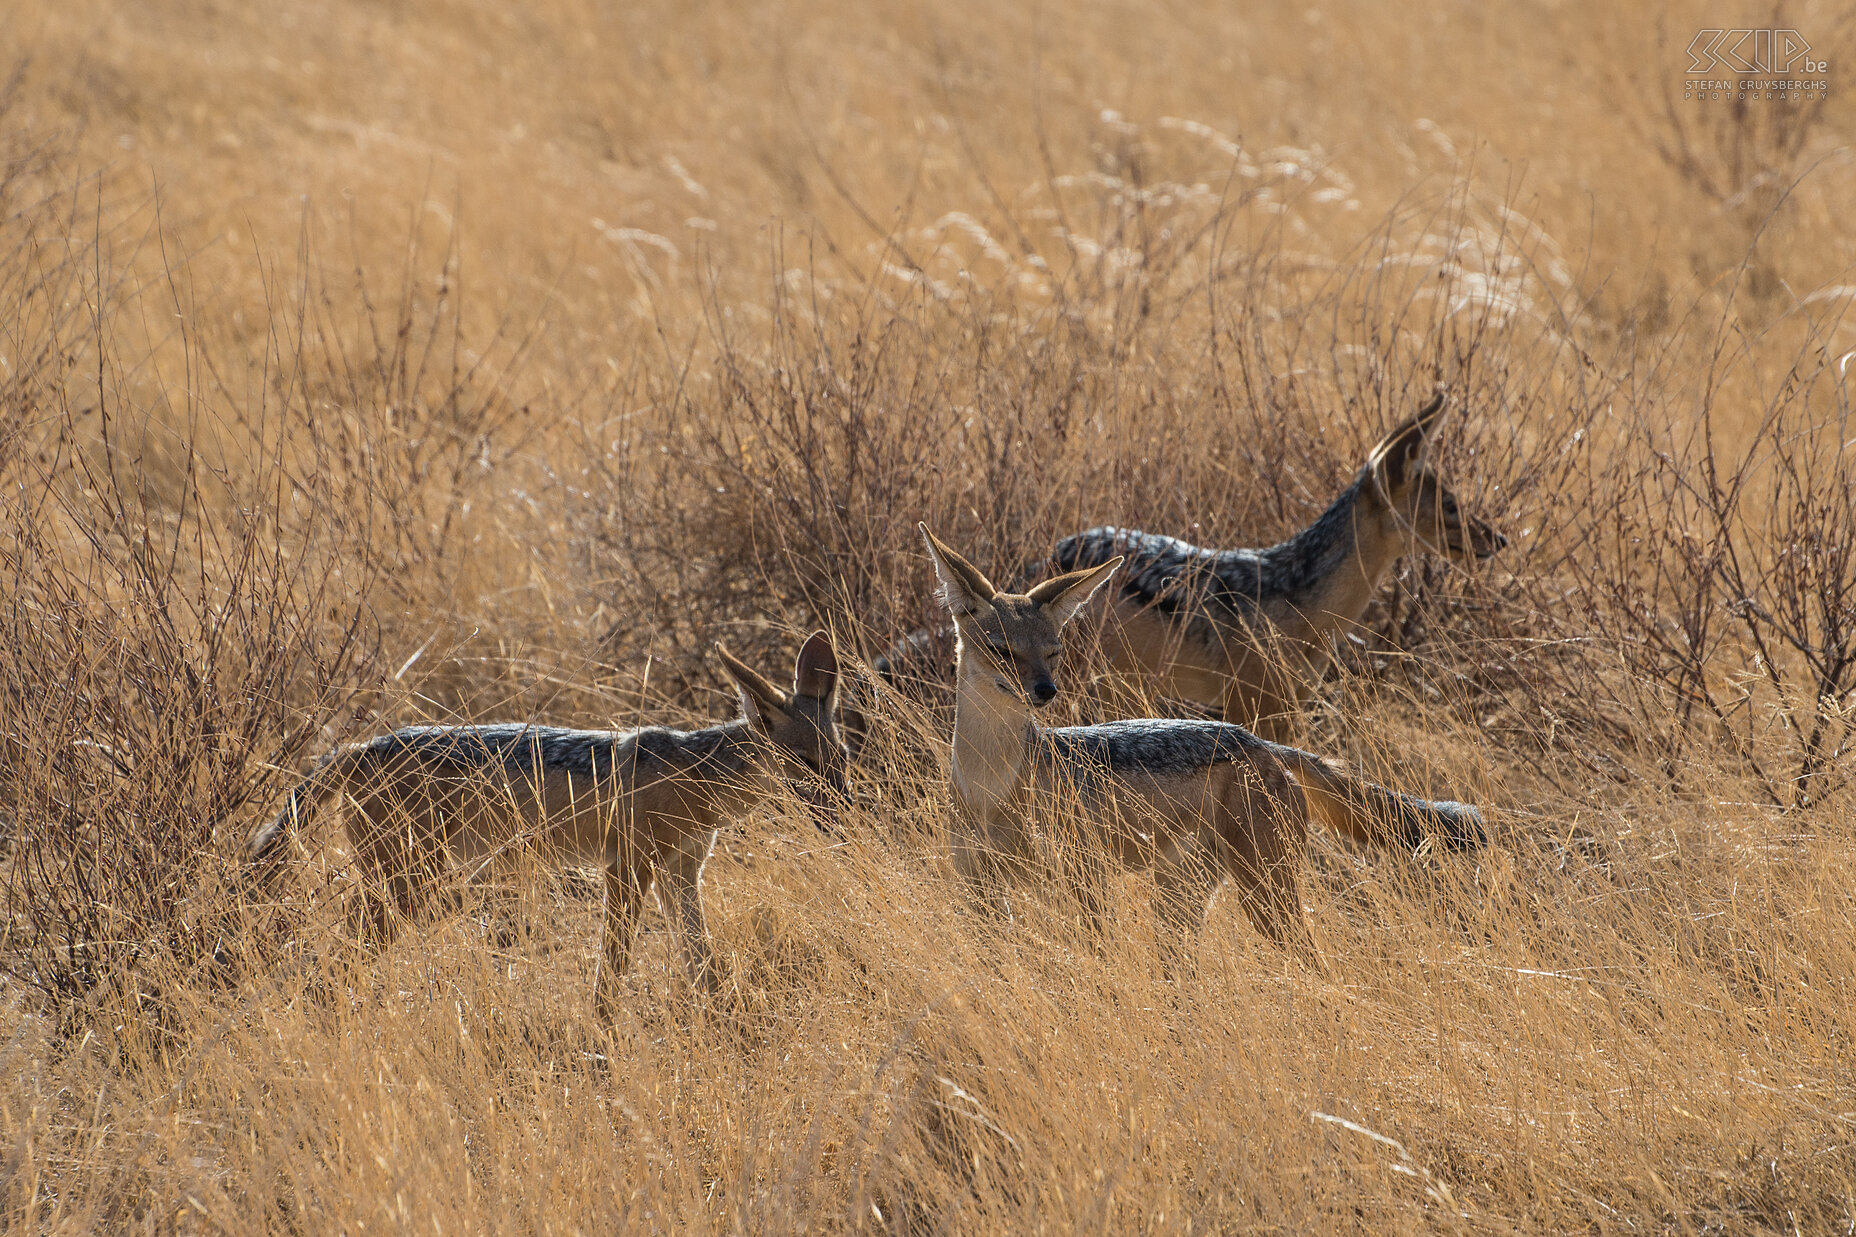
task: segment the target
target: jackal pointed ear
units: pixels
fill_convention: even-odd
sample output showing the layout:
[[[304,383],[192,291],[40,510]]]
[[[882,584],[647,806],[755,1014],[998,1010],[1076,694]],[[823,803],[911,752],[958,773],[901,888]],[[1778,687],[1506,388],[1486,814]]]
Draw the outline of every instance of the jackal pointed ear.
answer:
[[[1444,407],[1444,394],[1440,391],[1412,418],[1392,431],[1374,449],[1369,459],[1375,473],[1388,488],[1396,488],[1406,481],[1415,462],[1421,457],[1429,432],[1442,415]]]
[[[718,642],[714,648],[722,662],[725,671],[736,684],[740,697],[743,714],[751,723],[764,728],[784,716],[790,705],[790,698],[758,672],[737,658]]]
[[[1124,560],[1122,555],[1098,566],[1067,573],[1042,582],[1029,593],[1029,598],[1048,611],[1059,629],[1066,625],[1079,609],[1091,599]]]
[[[835,707],[839,681],[839,667],[833,646],[827,633],[822,630],[812,634],[802,646],[795,665],[794,678],[794,694],[825,702],[828,708]]]
[[[997,594],[997,590],[984,574],[933,535],[924,522],[918,525],[936,571],[943,605],[953,614],[972,614],[980,612]]]

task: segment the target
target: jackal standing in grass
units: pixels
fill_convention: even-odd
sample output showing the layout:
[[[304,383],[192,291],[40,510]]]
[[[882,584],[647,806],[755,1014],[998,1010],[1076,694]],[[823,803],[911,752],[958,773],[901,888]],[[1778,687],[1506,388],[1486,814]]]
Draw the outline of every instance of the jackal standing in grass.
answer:
[[[1236,724],[1188,719],[1142,719],[1068,728],[1041,728],[1035,715],[1059,693],[1052,672],[1064,626],[1122,564],[1119,557],[1045,580],[1023,595],[1002,593],[978,570],[923,527],[922,532],[939,581],[940,597],[956,626],[956,699],[952,749],[952,788],[957,808],[953,859],[962,876],[1001,911],[1008,910],[1001,878],[1033,863],[1031,811],[1043,800],[1047,817],[1071,832],[1084,867],[1076,889],[1091,920],[1102,916],[1102,876],[1095,858],[1155,871],[1158,918],[1181,935],[1201,926],[1212,898],[1227,876],[1237,881],[1249,919],[1267,938],[1312,961],[1317,957],[1301,908],[1298,877],[1306,846],[1308,809],[1312,808],[1342,834],[1378,841],[1390,833],[1409,844],[1434,831],[1449,846],[1479,845],[1484,839],[1480,812],[1465,804],[1417,799],[1362,781],[1337,762],[1266,740]]]
[[[1105,525],[1060,540],[1045,568],[1067,573],[1115,560],[1125,563],[1118,587],[1108,598],[1103,647],[1116,671],[1144,676],[1159,695],[1206,705],[1222,717],[1279,740],[1291,738],[1294,718],[1327,667],[1335,641],[1356,626],[1389,567],[1398,556],[1419,547],[1464,563],[1482,561],[1507,544],[1505,536],[1468,512],[1425,460],[1429,434],[1445,407],[1441,393],[1376,446],[1353,482],[1313,524],[1280,544],[1264,548],[1212,550],[1163,535]]]
[[[291,793],[281,813],[253,832],[247,858],[264,886],[273,885],[292,832],[322,800],[338,796],[345,806],[344,825],[368,894],[373,928],[381,941],[390,938],[397,921],[427,906],[448,871],[477,879],[532,848],[568,864],[600,865],[606,870],[603,962],[595,986],[595,1010],[610,1021],[645,901],[657,884],[659,901],[679,935],[692,981],[712,991],[717,982],[700,895],[703,869],[719,831],[785,783],[802,793],[821,822],[835,822],[835,804],[845,795],[847,755],[835,722],[840,670],[829,638],[821,631],[808,638],[798,656],[791,690],[782,690],[717,644],[717,654],[740,693],[741,716],[730,722],[691,732],[655,727],[623,732],[572,730],[526,724],[409,727],[335,751]]]

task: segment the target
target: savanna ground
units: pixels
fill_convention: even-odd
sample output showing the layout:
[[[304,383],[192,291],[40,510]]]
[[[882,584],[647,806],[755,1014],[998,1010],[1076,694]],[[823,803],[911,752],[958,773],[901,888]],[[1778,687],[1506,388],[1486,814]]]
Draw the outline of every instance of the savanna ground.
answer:
[[[3,0],[0,99],[0,845],[4,845],[0,1210],[20,1232],[1548,1231],[1849,1233],[1856,1228],[1856,868],[1848,749],[1856,716],[1856,471],[1847,366],[1856,347],[1849,8],[1471,4],[1247,6],[574,3]],[[945,863],[945,715],[859,680],[852,694],[873,724],[841,845],[820,838],[794,802],[770,804],[717,849],[706,890],[726,991],[699,1001],[654,926],[611,1029],[591,1016],[596,903],[587,882],[537,872],[517,949],[494,952],[471,906],[369,956],[346,940],[351,881],[336,839],[315,831],[281,903],[233,896],[238,845],[318,750],[407,721],[525,719],[610,727],[725,717],[713,639],[774,670],[816,625],[865,658],[932,614],[917,518],[1005,576],[1069,530],[1111,521],[1231,546],[1275,540],[1319,512],[1379,435],[1441,382],[1453,403],[1438,462],[1511,545],[1477,573],[1407,557],[1308,712],[1303,738],[1401,787],[1485,804],[1495,843],[1467,857],[1354,851],[1318,834],[1304,891],[1328,973],[1292,967],[1219,903],[1190,986],[1164,980],[1140,878],[1129,878],[1100,949],[1060,888],[1033,892],[1008,930],[973,915]],[[1832,63],[1830,100],[1684,101],[1685,48],[1700,27],[1795,27]],[[1070,715],[1106,713],[1079,655]]]

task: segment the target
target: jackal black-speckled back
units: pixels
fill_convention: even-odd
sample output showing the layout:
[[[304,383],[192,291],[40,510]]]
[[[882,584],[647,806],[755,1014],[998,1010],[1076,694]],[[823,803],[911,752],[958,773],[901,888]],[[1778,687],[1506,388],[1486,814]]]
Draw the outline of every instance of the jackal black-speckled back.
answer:
[[[1367,476],[1363,472],[1316,521],[1287,540],[1269,547],[1213,550],[1169,536],[1113,526],[1096,527],[1063,539],[1056,545],[1047,570],[1058,572],[1094,566],[1121,554],[1127,560],[1118,578],[1121,595],[1166,612],[1215,603],[1236,617],[1251,617],[1266,603],[1278,599],[1294,602],[1317,587],[1333,570],[1352,544],[1350,522]]]

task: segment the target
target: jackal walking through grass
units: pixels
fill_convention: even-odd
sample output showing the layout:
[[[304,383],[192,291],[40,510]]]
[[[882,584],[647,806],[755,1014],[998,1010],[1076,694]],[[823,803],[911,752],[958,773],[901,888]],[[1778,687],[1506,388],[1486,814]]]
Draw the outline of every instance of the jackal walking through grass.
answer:
[[[980,571],[921,527],[946,607],[956,626],[956,697],[952,752],[956,868],[986,900],[1007,911],[1002,878],[1033,864],[1033,812],[1070,832],[1085,873],[1075,886],[1090,918],[1100,920],[1106,862],[1155,872],[1157,915],[1180,934],[1196,931],[1226,877],[1236,880],[1251,922],[1270,939],[1311,961],[1317,955],[1302,912],[1298,883],[1310,806],[1338,832],[1363,839],[1414,843],[1432,832],[1453,848],[1483,843],[1481,813],[1466,804],[1422,800],[1372,785],[1332,760],[1266,740],[1236,724],[1188,719],[1144,719],[1047,730],[1035,716],[1059,694],[1052,674],[1063,628],[1123,563],[1119,557],[1045,580],[1024,594],[1001,593]]]
[[[1356,625],[1396,557],[1420,548],[1466,564],[1486,559],[1506,544],[1505,536],[1467,511],[1425,460],[1428,438],[1445,405],[1441,394],[1376,445],[1353,482],[1312,524],[1284,542],[1264,548],[1208,549],[1164,535],[1106,525],[1062,539],[1047,562],[1050,572],[1075,571],[1115,559],[1125,564],[1116,589],[1107,595],[1103,645],[1114,669],[1143,677],[1157,694],[1214,708],[1223,720],[1251,727],[1271,739],[1290,739],[1294,718],[1328,665],[1334,643]]]
[[[477,880],[534,849],[555,860],[605,868],[603,962],[595,987],[596,1010],[610,1020],[646,898],[654,891],[680,938],[692,981],[711,990],[717,982],[700,895],[703,869],[721,826],[739,818],[784,783],[803,795],[822,824],[835,822],[835,804],[845,795],[846,754],[836,725],[839,667],[829,638],[818,631],[801,648],[791,690],[781,689],[717,645],[717,653],[740,694],[741,715],[731,722],[689,732],[655,726],[627,732],[573,730],[525,724],[410,727],[335,751],[291,793],[281,813],[253,832],[247,858],[263,885],[274,886],[292,832],[327,798],[342,800],[344,825],[367,891],[377,939],[388,940],[400,920],[428,906],[447,872]]]

